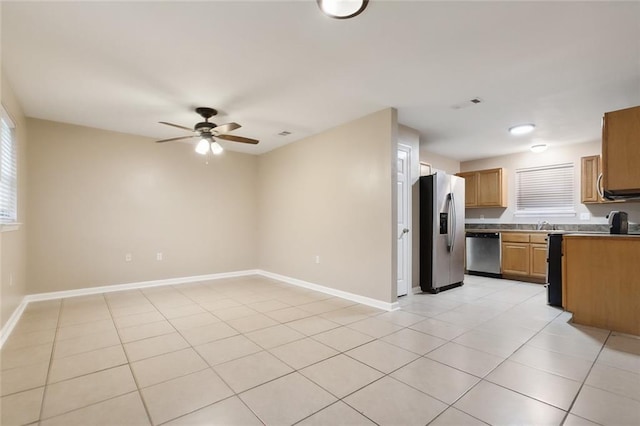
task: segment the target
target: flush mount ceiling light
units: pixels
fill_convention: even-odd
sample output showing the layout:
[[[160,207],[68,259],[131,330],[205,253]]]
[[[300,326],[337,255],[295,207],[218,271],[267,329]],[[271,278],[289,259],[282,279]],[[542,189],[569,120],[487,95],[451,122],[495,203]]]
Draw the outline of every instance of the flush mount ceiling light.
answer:
[[[521,135],[526,134],[531,132],[535,129],[535,125],[528,123],[530,124],[525,124],[514,126],[508,129],[511,134],[516,135]]]
[[[530,150],[535,153],[540,153],[545,151],[546,149],[547,151],[548,145],[546,144],[537,144],[530,147]]]
[[[354,17],[362,13],[368,4],[368,0],[316,0],[318,5],[322,11],[324,13],[328,16],[337,19],[346,19]]]

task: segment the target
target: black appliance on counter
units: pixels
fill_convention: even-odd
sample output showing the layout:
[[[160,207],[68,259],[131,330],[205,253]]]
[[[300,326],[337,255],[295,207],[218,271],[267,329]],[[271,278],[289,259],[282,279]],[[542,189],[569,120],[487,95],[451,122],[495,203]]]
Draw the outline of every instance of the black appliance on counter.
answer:
[[[547,278],[548,304],[553,306],[562,307],[562,252],[562,245],[563,233],[553,233],[548,235],[547,258]]]
[[[628,234],[628,213],[621,211],[612,211],[606,216],[609,220],[609,226],[610,234]]]

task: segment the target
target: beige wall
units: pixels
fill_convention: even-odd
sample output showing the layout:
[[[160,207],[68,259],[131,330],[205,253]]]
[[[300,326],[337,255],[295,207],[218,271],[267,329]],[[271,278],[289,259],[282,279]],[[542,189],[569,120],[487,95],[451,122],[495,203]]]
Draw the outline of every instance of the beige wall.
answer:
[[[157,144],[148,138],[35,119],[28,119],[29,135],[28,252],[29,294],[105,285],[251,269],[257,265],[257,157],[228,151],[205,164],[204,158],[195,154],[192,145],[184,143]],[[163,261],[156,261],[156,252],[163,252]],[[125,253],[132,253],[132,262],[125,262]]]
[[[521,153],[466,162],[461,163],[461,171],[478,170],[490,168],[502,167],[506,169],[508,190],[508,209],[466,209],[467,223],[536,223],[540,220],[546,220],[558,224],[602,224],[607,223],[606,215],[612,210],[623,210],[629,212],[629,220],[635,223],[640,222],[640,203],[610,204],[596,205],[584,204],[580,203],[580,187],[581,157],[601,154],[601,143],[599,140],[583,143],[558,146],[552,146],[545,152],[536,154],[528,151]],[[575,188],[574,193],[576,217],[548,217],[532,218],[514,216],[515,196],[515,171],[519,168],[542,166],[563,163],[573,163]],[[580,219],[580,213],[589,213],[591,219],[587,220]]]
[[[14,130],[18,148],[18,222],[22,223],[19,229],[0,233],[0,327],[4,326],[6,322],[27,293],[26,245],[28,224],[26,220],[26,199],[27,189],[26,170],[27,128],[24,115],[8,81],[2,72],[0,95],[2,104],[16,126]]]
[[[454,174],[460,172],[460,162],[456,160],[433,153],[425,149],[425,144],[421,144],[420,151],[420,161],[427,163],[432,165],[432,169],[439,170],[443,171],[449,174]]]
[[[395,205],[397,114],[393,108],[381,111],[262,155],[259,161],[259,248],[259,265],[261,269],[340,290],[388,302],[396,301]],[[320,256],[320,264],[315,264],[315,256]]]

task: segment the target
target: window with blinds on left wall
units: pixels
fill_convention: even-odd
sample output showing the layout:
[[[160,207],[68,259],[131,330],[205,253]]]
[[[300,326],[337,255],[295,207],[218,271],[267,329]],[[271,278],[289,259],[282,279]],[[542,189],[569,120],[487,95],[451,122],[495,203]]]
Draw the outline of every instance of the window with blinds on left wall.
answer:
[[[14,132],[15,126],[4,108],[0,105],[0,225],[9,225],[17,223],[17,145]]]

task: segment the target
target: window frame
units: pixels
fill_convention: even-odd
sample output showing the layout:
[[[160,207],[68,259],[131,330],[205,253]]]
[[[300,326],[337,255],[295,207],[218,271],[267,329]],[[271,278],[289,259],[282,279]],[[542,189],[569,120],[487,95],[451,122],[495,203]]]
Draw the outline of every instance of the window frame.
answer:
[[[15,131],[15,122],[12,120],[4,106],[0,104],[0,200],[4,199],[12,201],[7,207],[8,212],[7,215],[0,215],[0,231],[8,231],[16,230],[19,228],[18,217],[18,149]],[[6,131],[8,129],[8,138],[5,139]],[[8,144],[9,154],[5,153]],[[8,168],[9,173],[5,172]],[[1,208],[6,206],[0,206]]]

